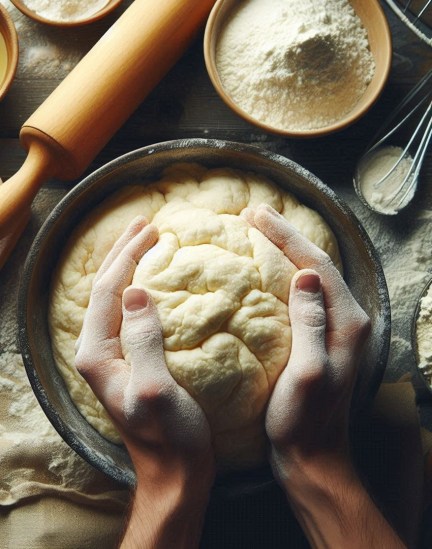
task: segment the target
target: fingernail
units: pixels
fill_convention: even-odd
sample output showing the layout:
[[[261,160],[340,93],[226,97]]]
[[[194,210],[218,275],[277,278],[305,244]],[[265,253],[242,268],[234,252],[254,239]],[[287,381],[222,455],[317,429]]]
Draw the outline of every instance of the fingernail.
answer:
[[[137,311],[146,307],[148,302],[148,298],[146,292],[139,288],[127,287],[123,294],[123,302],[125,309],[129,312]]]
[[[296,288],[299,290],[310,293],[316,293],[320,291],[321,287],[321,281],[319,275],[312,273],[302,274],[297,280],[296,283]]]

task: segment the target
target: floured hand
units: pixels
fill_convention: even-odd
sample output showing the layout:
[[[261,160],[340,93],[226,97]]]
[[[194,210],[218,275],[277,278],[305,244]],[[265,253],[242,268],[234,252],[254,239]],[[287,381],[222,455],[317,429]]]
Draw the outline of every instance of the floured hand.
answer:
[[[289,302],[289,312],[292,328],[292,349],[288,363],[279,378],[269,402],[266,417],[266,430],[272,446],[270,460],[275,475],[285,491],[291,506],[312,546],[316,548],[346,548],[361,549],[368,547],[403,549],[405,545],[384,517],[363,485],[350,459],[348,429],[349,411],[359,354],[370,329],[370,322],[327,255],[298,233],[286,220],[270,207],[262,205],[255,210],[246,210],[243,215],[269,239],[283,251],[299,270],[292,279]]]
[[[352,391],[356,376],[357,358],[369,331],[369,319],[353,297],[342,277],[327,255],[299,233],[280,215],[270,207],[262,205],[255,210],[246,210],[244,214],[247,220],[278,246],[300,271],[292,279],[289,306],[293,342],[289,362],[278,380],[269,403],[266,419],[266,429],[272,445],[272,462],[276,475],[287,474],[288,463],[305,455],[312,456],[317,453],[330,452],[348,453],[348,420]]]
[[[202,410],[187,392],[175,382],[168,370],[165,362],[161,327],[155,306],[150,297],[144,290],[129,286],[138,261],[158,241],[158,230],[142,218],[137,218],[132,222],[107,256],[94,279],[90,301],[76,349],[76,366],[113,419],[129,452],[137,474],[137,491],[134,507],[151,507],[155,515],[143,531],[139,528],[143,522],[139,516],[130,521],[123,546],[128,546],[135,534],[142,538],[150,535],[153,546],[164,545],[166,525],[170,523],[172,531],[176,530],[175,520],[185,501],[192,506],[196,503],[204,507],[214,476],[214,461],[209,427]],[[130,353],[130,366],[124,361],[119,334],[123,321],[123,334]],[[178,541],[185,537],[185,547],[191,542],[190,535],[183,531],[178,533]],[[194,523],[191,530],[198,528]]]

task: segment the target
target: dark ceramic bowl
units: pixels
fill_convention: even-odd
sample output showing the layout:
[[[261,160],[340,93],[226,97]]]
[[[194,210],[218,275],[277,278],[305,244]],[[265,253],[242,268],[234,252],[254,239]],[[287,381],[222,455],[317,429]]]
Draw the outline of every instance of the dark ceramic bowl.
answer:
[[[132,486],[135,476],[128,455],[124,448],[107,441],[81,416],[70,397],[53,359],[47,321],[50,279],[62,250],[72,231],[88,212],[114,191],[137,180],[148,181],[158,177],[167,165],[177,162],[198,162],[209,167],[224,166],[253,171],[265,175],[281,187],[293,193],[305,204],[318,211],[330,225],[338,240],[344,266],[346,280],[355,297],[371,318],[372,332],[364,352],[355,389],[354,406],[358,413],[375,394],[381,381],[387,360],[390,332],[390,311],[388,293],[380,261],[364,229],[348,207],[326,186],[313,175],[295,163],[283,157],[253,146],[216,140],[193,139],[165,142],[131,152],[109,163],[86,178],[71,191],[65,197],[52,212],[39,232],[28,255],[23,274],[19,298],[19,338],[25,366],[33,389],[48,418],[67,443],[91,464],[122,483]],[[231,486],[249,487],[260,486],[271,479],[269,472],[265,470],[232,475]]]

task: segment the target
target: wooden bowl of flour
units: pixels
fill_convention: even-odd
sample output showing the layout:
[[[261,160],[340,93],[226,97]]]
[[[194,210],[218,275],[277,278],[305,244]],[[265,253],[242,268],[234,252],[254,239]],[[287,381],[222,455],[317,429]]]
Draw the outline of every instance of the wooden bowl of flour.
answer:
[[[49,332],[48,314],[50,295],[50,281],[63,250],[73,231],[88,214],[106,198],[132,182],[144,186],[157,179],[168,166],[181,162],[198,163],[208,168],[227,167],[256,173],[269,179],[282,189],[292,193],[304,204],[317,211],[329,225],[338,242],[344,269],[345,279],[354,295],[371,319],[372,332],[364,351],[356,384],[353,405],[358,414],[373,398],[382,379],[387,359],[390,334],[390,309],[386,283],[377,253],[359,221],[334,192],[309,172],[291,160],[257,147],[224,141],[200,139],[186,139],[157,144],[134,151],[114,160],[87,177],[67,194],[51,213],[36,237],[26,261],[20,288],[18,309],[20,348],[31,385],[45,413],[66,442],[90,463],[113,478],[127,485],[134,485],[135,475],[127,453],[123,446],[110,442],[91,426],[78,411],[55,364]],[[232,473],[229,477],[220,480],[218,486],[232,493],[243,489],[256,490],[273,481],[269,469],[265,467],[259,470]]]
[[[206,25],[204,41],[204,54],[208,74],[221,99],[241,118],[265,131],[287,137],[304,138],[319,137],[342,130],[364,116],[379,97],[386,83],[391,66],[392,54],[391,33],[384,13],[378,1],[346,0],[347,11],[340,10],[340,3],[329,2],[330,8],[325,8],[317,2],[317,10],[323,10],[321,20],[302,6],[302,0],[294,0],[286,6],[293,11],[284,13],[277,11],[282,5],[274,0],[253,0],[243,4],[237,0],[217,0]],[[333,10],[328,17],[324,9]]]

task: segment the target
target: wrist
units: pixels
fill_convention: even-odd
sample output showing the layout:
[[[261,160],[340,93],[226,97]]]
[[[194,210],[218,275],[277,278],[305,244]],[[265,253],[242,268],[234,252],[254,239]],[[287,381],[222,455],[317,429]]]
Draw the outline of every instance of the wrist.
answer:
[[[178,463],[164,463],[160,460],[141,460],[139,466],[136,466],[137,482],[132,504],[129,520],[121,547],[125,548],[144,549],[193,548],[198,546],[211,487],[213,482],[214,474],[208,467],[198,468],[192,471]]]
[[[322,548],[343,549],[347,547],[354,549],[368,547],[379,547],[383,549],[399,549],[405,546],[386,520],[365,489],[349,457],[345,453],[339,454],[324,453],[317,456],[297,459],[290,462],[290,469],[279,477],[290,504],[313,548]]]

